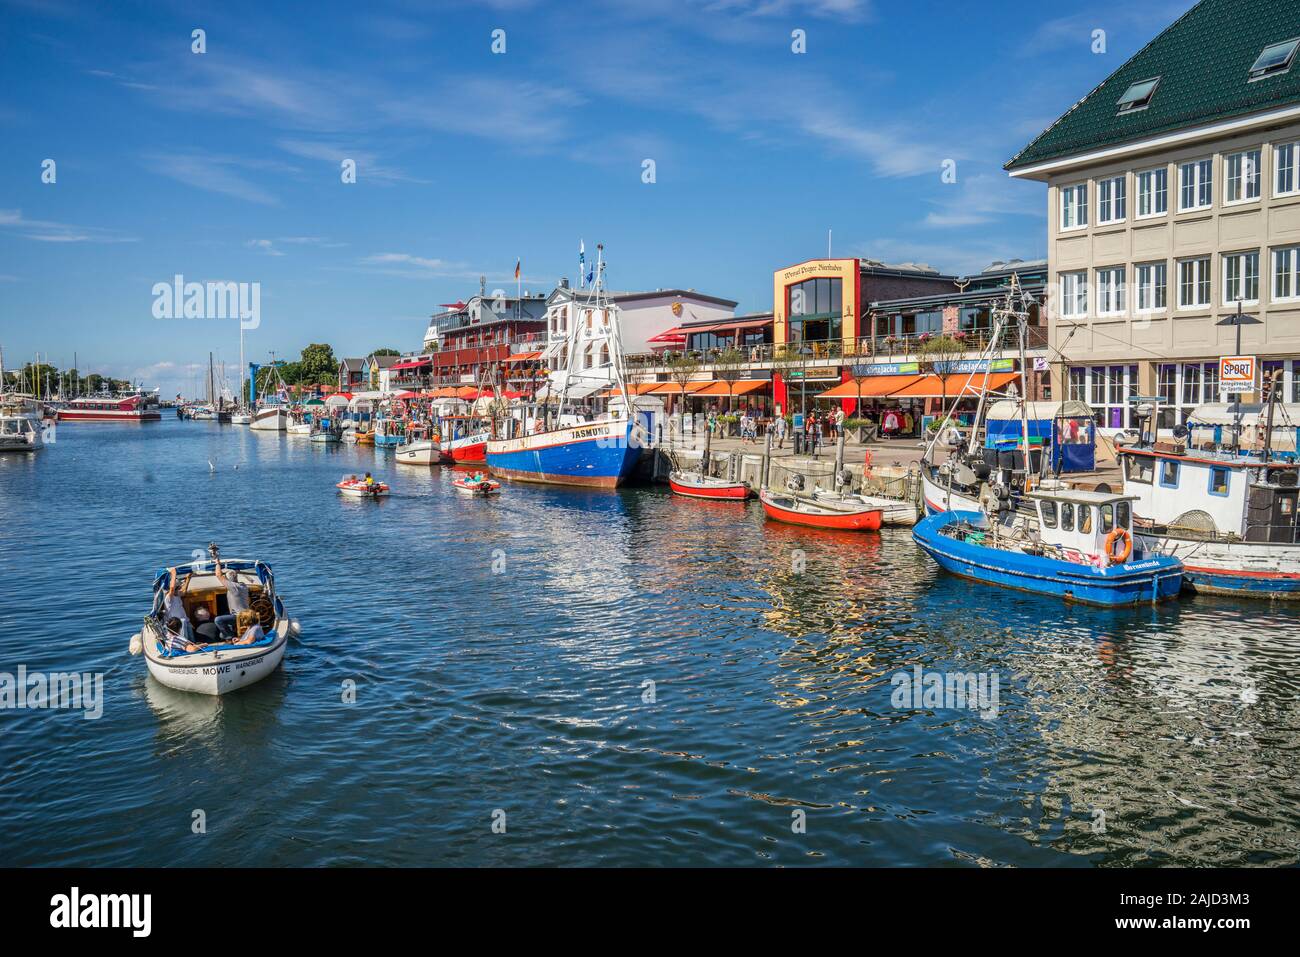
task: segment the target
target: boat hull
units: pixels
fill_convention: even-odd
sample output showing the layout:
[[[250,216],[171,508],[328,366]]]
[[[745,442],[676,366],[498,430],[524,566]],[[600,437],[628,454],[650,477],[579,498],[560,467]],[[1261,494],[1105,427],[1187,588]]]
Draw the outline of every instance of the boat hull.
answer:
[[[843,502],[851,504],[857,504],[880,509],[882,513],[882,525],[909,527],[916,524],[920,517],[918,507],[910,502],[885,497],[854,494],[839,496],[833,493],[813,492],[813,499],[820,501]]]
[[[156,410],[130,411],[99,410],[95,411],[63,408],[59,412],[57,421],[64,422],[89,421],[112,422],[134,422],[161,421],[161,412]]]
[[[698,474],[692,475],[676,472],[669,475],[669,486],[674,493],[687,497],[716,501],[746,501],[753,492],[746,483],[733,483],[718,479],[701,478]]]
[[[938,482],[923,468],[921,472],[921,483],[925,515],[934,515],[950,511],[964,511],[979,512],[981,508],[980,500],[975,496],[946,487]]]
[[[486,464],[487,460],[486,451],[489,435],[485,432],[478,435],[453,440],[443,445],[442,450],[443,459],[454,464]]]
[[[394,456],[396,463],[420,466],[431,466],[441,461],[441,450],[438,442],[431,440],[422,440],[395,448]]]
[[[1158,603],[1175,597],[1182,588],[1184,566],[1176,559],[1158,555],[1131,562],[1100,568],[969,543],[940,533],[943,526],[960,521],[983,523],[982,513],[971,511],[951,511],[924,518],[913,531],[914,541],[947,572],[973,581],[1103,607],[1119,607]]]
[[[1216,542],[1154,535],[1138,532],[1138,543],[1147,550],[1184,559],[1184,588],[1192,593],[1291,601],[1300,601],[1300,545],[1280,543]]]
[[[253,430],[260,431],[285,431],[289,424],[289,415],[282,409],[268,409],[255,413],[249,427]]]
[[[358,498],[377,498],[387,496],[390,488],[384,483],[378,483],[368,486],[363,483],[339,483],[335,486],[343,496]]]
[[[761,492],[759,497],[768,518],[780,522],[808,527],[844,531],[876,531],[882,526],[882,510],[866,508],[848,511],[819,507],[810,501]]]
[[[492,481],[474,483],[464,479],[453,480],[453,485],[458,492],[469,495],[487,496],[498,495],[500,491],[500,484]]]
[[[527,482],[611,489],[620,486],[633,474],[641,452],[637,425],[631,420],[617,419],[569,427],[512,439],[488,440],[486,447],[487,464],[494,475]]]
[[[270,675],[281,663],[288,643],[290,624],[287,618],[281,618],[276,624],[275,639],[270,645],[241,649],[236,646],[226,646],[221,650],[169,658],[160,655],[156,636],[146,635],[144,652],[149,672],[158,682],[176,690],[209,695],[222,695],[251,685]]]

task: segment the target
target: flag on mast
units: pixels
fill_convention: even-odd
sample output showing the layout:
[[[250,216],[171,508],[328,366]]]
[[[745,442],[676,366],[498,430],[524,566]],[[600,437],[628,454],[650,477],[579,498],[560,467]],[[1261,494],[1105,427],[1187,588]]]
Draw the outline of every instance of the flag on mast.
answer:
[[[579,268],[579,279],[581,287],[585,287],[586,281],[585,252],[585,242],[580,239]]]
[[[517,262],[514,273],[514,277],[518,281],[521,277],[521,257]]]

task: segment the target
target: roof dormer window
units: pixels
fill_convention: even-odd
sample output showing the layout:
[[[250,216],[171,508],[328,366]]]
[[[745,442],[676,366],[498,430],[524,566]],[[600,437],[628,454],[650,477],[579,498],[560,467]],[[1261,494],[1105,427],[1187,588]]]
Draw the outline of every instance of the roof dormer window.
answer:
[[[1289,40],[1273,44],[1265,47],[1249,71],[1249,80],[1252,81],[1288,71],[1295,57],[1297,49],[1300,45],[1300,38],[1294,38]]]
[[[1149,104],[1160,81],[1160,76],[1132,83],[1118,102],[1120,115],[1145,109]]]

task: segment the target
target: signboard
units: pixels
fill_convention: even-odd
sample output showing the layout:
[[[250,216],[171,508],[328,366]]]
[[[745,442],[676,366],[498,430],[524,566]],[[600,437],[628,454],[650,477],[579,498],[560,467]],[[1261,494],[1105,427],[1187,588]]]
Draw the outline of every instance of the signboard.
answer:
[[[1008,358],[989,360],[956,360],[945,363],[941,361],[933,363],[934,371],[941,372],[946,365],[948,374],[962,374],[990,372],[1008,372],[1015,371],[1015,360]],[[921,375],[920,364],[914,361],[908,362],[874,363],[857,363],[852,367],[855,374],[861,376],[888,375]]]
[[[1222,394],[1237,394],[1255,392],[1256,356],[1229,356],[1219,358],[1219,389]]]

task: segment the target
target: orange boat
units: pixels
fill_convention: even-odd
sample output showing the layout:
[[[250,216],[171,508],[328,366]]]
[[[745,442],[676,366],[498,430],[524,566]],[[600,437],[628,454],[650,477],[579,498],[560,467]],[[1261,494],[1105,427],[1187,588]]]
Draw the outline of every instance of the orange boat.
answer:
[[[759,497],[768,518],[785,523],[827,529],[854,531],[878,531],[882,525],[883,511],[877,507],[861,507],[823,502],[816,502],[787,493],[761,490]]]
[[[688,473],[675,470],[669,474],[669,484],[672,491],[677,494],[689,497],[721,501],[744,501],[753,493],[748,484],[741,482],[730,482],[724,479],[706,476],[694,472]]]

